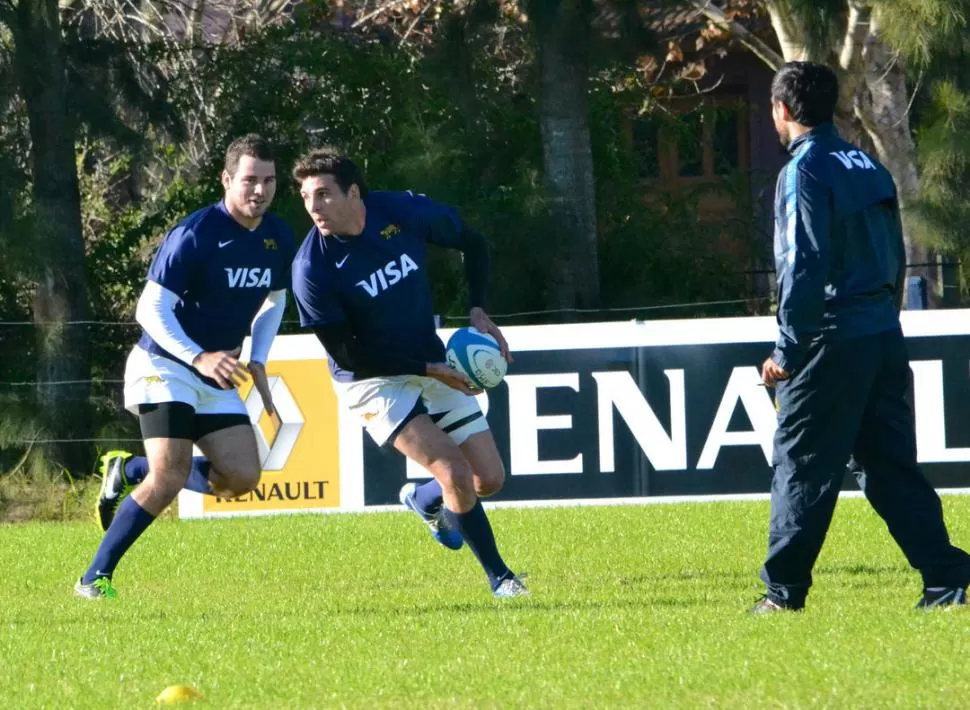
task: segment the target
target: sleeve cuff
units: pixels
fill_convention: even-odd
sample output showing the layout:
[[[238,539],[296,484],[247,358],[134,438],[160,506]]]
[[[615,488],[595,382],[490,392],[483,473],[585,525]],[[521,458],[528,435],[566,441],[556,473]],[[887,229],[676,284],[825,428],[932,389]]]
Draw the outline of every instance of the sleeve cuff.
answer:
[[[777,346],[772,353],[770,359],[782,369],[791,374],[796,359],[788,356],[782,351]]]

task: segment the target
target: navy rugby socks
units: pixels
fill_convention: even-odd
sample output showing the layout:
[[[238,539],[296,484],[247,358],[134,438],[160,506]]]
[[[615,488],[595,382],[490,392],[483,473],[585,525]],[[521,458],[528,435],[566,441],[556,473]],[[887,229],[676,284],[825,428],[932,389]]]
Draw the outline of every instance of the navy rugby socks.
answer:
[[[433,479],[432,480],[416,487],[414,491],[414,500],[419,510],[429,515],[433,515],[437,513],[442,504],[442,489],[440,484],[437,480]]]
[[[208,477],[211,466],[208,460],[203,457],[192,457],[192,467],[185,485],[186,489],[204,494],[210,494]],[[137,456],[127,460],[125,464],[125,477],[129,484],[134,486],[140,483],[147,477],[149,469],[147,458],[142,456]]]
[[[494,535],[484,509],[480,500],[476,500],[474,507],[465,513],[458,513],[448,510],[448,516],[453,526],[460,531],[466,543],[479,561],[488,577],[489,583],[493,591],[499,586],[502,581],[512,576],[512,573],[502,559],[498,551]]]
[[[156,518],[142,508],[131,496],[127,496],[121,503],[111,524],[106,532],[89,568],[82,578],[82,584],[90,584],[96,579],[102,577],[111,577],[119,561],[130,547]]]
[[[148,461],[146,457],[142,456],[133,456],[124,463],[124,472],[125,478],[130,485],[134,486],[140,483],[147,477],[149,470]]]
[[[209,494],[210,492],[208,476],[211,466],[210,462],[203,457],[193,457],[192,462],[192,467],[185,485],[186,489],[204,494]]]

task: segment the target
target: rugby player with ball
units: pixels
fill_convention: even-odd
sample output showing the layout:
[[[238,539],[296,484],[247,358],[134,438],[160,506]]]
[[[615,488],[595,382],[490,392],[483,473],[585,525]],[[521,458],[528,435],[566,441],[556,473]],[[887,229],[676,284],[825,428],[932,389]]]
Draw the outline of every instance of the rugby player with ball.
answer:
[[[482,565],[495,597],[516,597],[529,594],[521,580],[503,561],[480,498],[496,493],[504,484],[505,470],[487,422],[474,396],[499,382],[510,359],[505,338],[483,309],[488,270],[488,250],[484,237],[468,228],[454,209],[410,192],[368,191],[362,172],[349,158],[332,148],[315,149],[298,160],[292,172],[313,225],[293,262],[293,290],[302,326],[313,330],[327,351],[333,384],[341,405],[356,415],[378,446],[392,447],[427,470],[433,479],[421,485],[407,484],[401,489],[400,502],[420,516],[438,542],[455,551],[466,543]],[[470,321],[481,342],[459,335],[464,345],[452,354],[463,369],[448,364],[445,347],[436,332],[427,259],[428,244],[462,251],[469,289]]]

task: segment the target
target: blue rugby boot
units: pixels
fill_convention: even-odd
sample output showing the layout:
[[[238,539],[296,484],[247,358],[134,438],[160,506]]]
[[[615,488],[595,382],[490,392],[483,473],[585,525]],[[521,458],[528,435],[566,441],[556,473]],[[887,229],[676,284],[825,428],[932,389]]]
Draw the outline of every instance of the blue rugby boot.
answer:
[[[464,542],[460,532],[454,529],[448,521],[443,504],[436,513],[430,514],[421,510],[414,499],[414,493],[418,484],[411,482],[404,485],[399,492],[399,500],[403,505],[416,513],[427,526],[435,540],[447,548],[453,550],[460,550]]]
[[[125,476],[125,462],[133,455],[126,451],[115,450],[106,452],[100,459],[100,472],[102,477],[99,495],[96,505],[96,520],[102,532],[106,532],[114,517],[120,503],[133,489]]]

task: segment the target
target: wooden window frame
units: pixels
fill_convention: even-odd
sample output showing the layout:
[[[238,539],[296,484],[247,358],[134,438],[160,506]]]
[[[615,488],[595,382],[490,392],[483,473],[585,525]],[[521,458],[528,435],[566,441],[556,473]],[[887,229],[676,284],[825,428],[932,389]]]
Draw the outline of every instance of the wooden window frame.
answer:
[[[714,121],[703,121],[701,142],[703,175],[691,176],[680,175],[680,158],[677,138],[661,126],[657,138],[657,152],[658,176],[640,178],[644,183],[659,183],[685,187],[693,185],[707,184],[721,180],[726,176],[715,173],[714,141]],[[702,105],[706,111],[721,107],[733,107],[737,112],[737,136],[738,154],[737,169],[746,173],[750,168],[750,107],[743,93],[726,94],[672,98],[668,103],[668,109],[677,114],[687,114]]]

